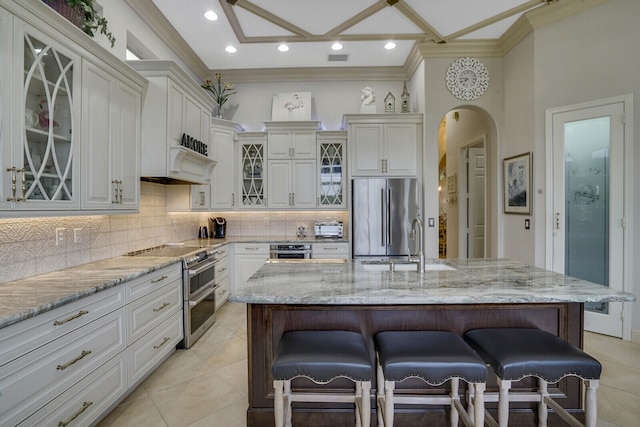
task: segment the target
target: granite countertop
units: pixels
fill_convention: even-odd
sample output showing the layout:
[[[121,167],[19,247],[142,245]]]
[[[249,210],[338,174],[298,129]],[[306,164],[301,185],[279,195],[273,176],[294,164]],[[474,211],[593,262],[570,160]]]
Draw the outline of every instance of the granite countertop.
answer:
[[[178,257],[160,257],[146,256],[142,257],[120,256],[28,278],[0,284],[0,328],[2,328],[61,306],[144,275],[179,261]],[[223,239],[193,239],[178,243],[187,247],[205,247],[214,248],[231,243],[312,242],[347,242],[347,240],[323,240],[312,237],[305,238],[274,236],[250,236],[246,237],[230,237]]]
[[[635,295],[618,291],[586,281],[505,259],[461,259],[457,260],[427,260],[427,264],[443,264],[454,268],[454,270],[437,270],[420,273],[413,271],[369,271],[364,269],[359,260],[341,263],[287,262],[267,263],[250,278],[247,283],[231,295],[231,301],[259,304],[380,305],[403,304],[453,304],[578,302],[635,301]]]

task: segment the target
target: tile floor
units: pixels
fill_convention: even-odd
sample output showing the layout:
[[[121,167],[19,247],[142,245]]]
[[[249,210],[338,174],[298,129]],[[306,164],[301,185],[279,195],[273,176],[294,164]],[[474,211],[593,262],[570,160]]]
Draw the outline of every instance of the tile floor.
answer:
[[[247,405],[246,313],[244,304],[227,303],[220,309],[215,325],[189,350],[178,350],[100,423],[97,427],[172,427],[176,426],[203,427],[245,427],[245,413]],[[639,425],[640,413],[640,344],[590,333],[585,333],[585,350],[604,364],[598,394],[598,427],[635,427]]]

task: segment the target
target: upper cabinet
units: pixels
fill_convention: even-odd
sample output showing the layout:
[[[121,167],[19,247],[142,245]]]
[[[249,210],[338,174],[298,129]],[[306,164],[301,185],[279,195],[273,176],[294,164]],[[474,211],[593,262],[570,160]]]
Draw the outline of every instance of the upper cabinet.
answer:
[[[134,212],[139,206],[139,155],[141,99],[147,83],[145,79],[63,18],[42,2],[2,2],[0,8],[0,128],[0,210],[35,211],[44,215],[63,211],[111,211],[116,208]]]
[[[318,171],[317,204],[319,208],[347,208],[345,193],[346,189],[346,168],[345,164],[346,156],[346,149],[347,131],[319,131],[317,137],[318,155],[317,153]]]
[[[345,115],[344,124],[348,132],[348,139],[351,176],[392,176],[413,177],[417,176],[422,145],[422,123],[423,119],[421,114],[376,114],[374,115]]]
[[[316,158],[316,135],[319,125],[319,121],[301,121],[297,122],[265,122],[265,125],[268,137],[268,160],[285,159],[312,159]]]
[[[190,77],[172,61],[145,60],[127,62],[135,69],[149,80],[149,86],[142,109],[142,151],[141,176],[156,181],[174,180],[197,184],[210,184],[215,163],[211,157],[210,128],[211,113],[214,103],[212,98]]]
[[[267,172],[265,168],[267,138],[265,132],[243,132],[238,134],[238,157],[239,161],[237,170],[239,191],[238,192],[239,197],[238,204],[238,208],[257,208],[262,209],[266,208],[266,195],[265,188],[267,176]]]
[[[222,209],[231,209],[236,206],[235,185],[236,172],[235,149],[236,132],[243,130],[237,123],[221,119],[212,118],[210,130],[212,151],[211,155],[216,162],[216,166],[213,173],[213,178],[211,186],[211,206],[213,210]]]

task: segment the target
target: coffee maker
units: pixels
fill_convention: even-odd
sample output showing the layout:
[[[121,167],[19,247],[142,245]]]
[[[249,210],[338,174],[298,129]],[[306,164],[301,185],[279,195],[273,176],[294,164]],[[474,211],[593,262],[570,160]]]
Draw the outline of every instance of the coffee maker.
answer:
[[[209,228],[210,232],[214,238],[226,238],[226,219],[222,217],[216,217],[214,218],[209,218]]]

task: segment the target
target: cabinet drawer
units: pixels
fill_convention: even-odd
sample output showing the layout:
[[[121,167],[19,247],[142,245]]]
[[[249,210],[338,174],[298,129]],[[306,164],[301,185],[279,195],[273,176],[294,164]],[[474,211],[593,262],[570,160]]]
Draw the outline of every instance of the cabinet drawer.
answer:
[[[89,425],[107,411],[127,390],[126,381],[126,372],[125,353],[124,351],[106,363],[22,422],[18,427],[45,426],[74,426]]]
[[[331,244],[313,244],[312,249],[313,258],[326,259],[330,258],[343,259],[347,259],[349,255],[349,248],[347,243],[333,243]]]
[[[269,244],[236,244],[234,248],[234,254],[257,254],[264,255],[268,257],[269,251]]]
[[[133,301],[148,294],[155,289],[166,284],[182,278],[182,265],[180,261],[176,263],[132,280],[126,283],[126,294],[127,302]]]
[[[6,363],[79,328],[100,317],[123,306],[124,302],[124,286],[116,286],[103,291],[9,326],[0,330],[0,367]]]
[[[175,281],[153,291],[146,296],[138,299],[126,306],[127,330],[127,344],[130,345],[145,334],[182,307],[182,284],[180,279]]]
[[[113,357],[125,349],[124,319],[124,308],[121,308],[28,354],[9,363],[0,368],[0,388],[2,395],[0,402],[0,425],[14,425],[32,412],[34,408],[39,408]]]
[[[176,346],[183,338],[183,316],[181,311],[174,314],[132,345],[127,348],[128,381],[128,387],[132,387],[145,377],[155,366],[159,362],[167,355],[175,350]]]
[[[229,275],[229,258],[225,256],[226,257],[220,258],[216,261],[215,268],[215,278],[217,282],[222,278]]]
[[[228,245],[224,245],[224,246],[217,248],[216,256],[221,259],[228,256],[230,247]]]
[[[219,280],[219,284],[215,291],[216,310],[220,308],[229,298],[230,291],[229,276]]]

